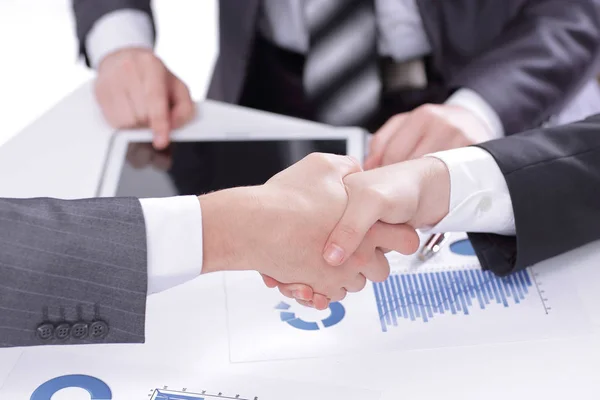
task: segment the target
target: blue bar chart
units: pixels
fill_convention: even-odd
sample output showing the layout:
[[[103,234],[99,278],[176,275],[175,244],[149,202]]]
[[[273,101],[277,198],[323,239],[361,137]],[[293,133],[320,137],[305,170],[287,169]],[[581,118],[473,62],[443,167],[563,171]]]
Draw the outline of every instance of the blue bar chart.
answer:
[[[217,394],[207,394],[206,392],[198,393],[185,392],[181,391],[176,391],[156,389],[153,393],[150,400],[258,400],[257,396],[252,399],[238,396],[240,395],[232,396],[228,396],[221,393]]]
[[[464,269],[429,272],[409,273],[392,273],[386,281],[373,284],[375,298],[382,331],[387,332],[390,327],[398,326],[399,321],[406,320],[417,322],[428,322],[437,315],[447,314],[456,315],[471,315],[472,308],[485,309],[493,304],[506,308],[518,305],[532,292],[533,281],[527,270],[523,270],[504,278],[497,277],[491,272],[478,269]]]
[[[199,394],[193,394],[182,392],[173,392],[160,390],[156,389],[151,400],[203,400],[206,398]]]

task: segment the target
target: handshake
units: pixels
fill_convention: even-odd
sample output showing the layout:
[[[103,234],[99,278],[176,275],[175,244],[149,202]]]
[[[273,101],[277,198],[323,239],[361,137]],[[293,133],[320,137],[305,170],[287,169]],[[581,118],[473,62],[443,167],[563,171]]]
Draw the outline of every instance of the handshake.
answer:
[[[348,292],[358,292],[365,287],[367,279],[376,282],[384,280],[389,276],[390,268],[384,253],[393,250],[405,254],[413,254],[418,248],[420,242],[415,229],[434,225],[448,214],[450,190],[449,172],[441,160],[430,156],[363,172],[358,162],[350,157],[314,153],[273,177],[262,186],[235,188],[200,196],[203,218],[204,256],[203,273],[226,270],[255,270],[261,273],[267,286],[276,287],[286,296],[294,298],[304,305],[324,310],[331,301],[341,301]]]

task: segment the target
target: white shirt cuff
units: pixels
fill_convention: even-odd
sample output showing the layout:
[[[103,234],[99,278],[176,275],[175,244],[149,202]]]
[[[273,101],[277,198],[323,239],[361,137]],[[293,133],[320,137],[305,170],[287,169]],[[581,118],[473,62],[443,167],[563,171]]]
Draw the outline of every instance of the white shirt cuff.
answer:
[[[203,258],[203,240],[202,217],[199,199],[195,196],[182,196],[176,197],[149,199],[140,199],[145,220],[147,241],[148,283],[148,294],[156,293],[173,287],[193,279],[201,274]]]
[[[503,175],[492,156],[484,150],[476,147],[466,147],[458,149],[444,151],[428,155],[439,159],[447,165],[450,175],[450,202],[448,215],[435,226],[428,229],[432,232],[486,232],[504,235],[515,235],[514,215],[510,195]]]
[[[152,49],[154,37],[151,18],[143,11],[126,9],[128,10],[120,10],[109,13],[100,18],[93,26],[86,38],[85,42],[87,53],[90,63],[93,68],[97,68],[100,63],[107,55],[121,49],[128,48],[145,48]]]
[[[490,140],[503,137],[504,135],[504,130],[503,125],[496,111],[476,92],[470,89],[463,88],[458,90],[448,98],[445,104],[459,106],[468,110],[481,119],[486,125],[488,127],[491,134]]]

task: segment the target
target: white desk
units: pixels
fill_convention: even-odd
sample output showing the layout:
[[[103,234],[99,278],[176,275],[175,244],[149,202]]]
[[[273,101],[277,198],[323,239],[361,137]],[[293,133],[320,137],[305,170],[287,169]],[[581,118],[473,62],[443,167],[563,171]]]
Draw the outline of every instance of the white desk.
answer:
[[[222,275],[205,276],[179,288],[151,297],[148,303],[147,344],[136,346],[89,346],[66,348],[41,348],[0,350],[0,385],[10,367],[5,366],[15,361],[23,351],[35,353],[42,363],[51,362],[53,356],[65,351],[76,352],[84,357],[112,359],[135,359],[147,362],[176,363],[198,371],[211,370],[353,386],[381,390],[385,400],[442,398],[453,399],[562,399],[566,398],[591,399],[600,397],[600,289],[600,244],[593,244],[574,252],[549,261],[545,267],[553,269],[556,274],[567,274],[575,279],[584,305],[593,320],[597,333],[577,338],[404,352],[294,361],[229,364],[226,329],[225,298],[221,283]],[[89,197],[95,193],[112,130],[102,120],[92,96],[90,85],[86,84],[65,99],[52,110],[0,148],[0,197],[49,196],[67,198]],[[248,111],[237,111],[236,118],[230,118],[233,107],[207,102],[200,106],[201,119],[197,129],[209,129],[216,124],[235,130],[278,124],[290,129],[323,129],[316,124]]]

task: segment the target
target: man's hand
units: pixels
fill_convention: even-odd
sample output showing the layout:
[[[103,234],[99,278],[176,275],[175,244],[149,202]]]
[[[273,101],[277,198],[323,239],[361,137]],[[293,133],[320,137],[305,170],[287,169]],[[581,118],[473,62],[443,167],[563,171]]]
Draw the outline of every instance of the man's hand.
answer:
[[[226,190],[201,197],[204,232],[204,271],[253,269],[283,284],[290,283],[303,284],[334,302],[343,299],[347,292],[355,292],[364,288],[366,280],[379,281],[386,279],[389,273],[389,265],[378,245],[406,252],[406,243],[396,239],[402,237],[412,237],[413,244],[418,242],[416,232],[408,226],[394,226],[382,224],[372,229],[361,247],[357,246],[355,257],[349,258],[344,265],[334,267],[326,263],[322,256],[323,247],[329,235],[344,213],[348,200],[343,180],[347,175],[361,171],[360,164],[348,157],[320,154],[312,154],[293,166],[274,176],[264,186]]]
[[[182,81],[169,71],[160,59],[156,57],[151,50],[130,48],[117,51],[106,56],[100,63],[95,88],[96,96],[105,117],[111,125],[117,128],[123,128],[150,127],[153,132],[153,143],[155,148],[163,149],[168,145],[170,131],[183,125],[193,117],[195,110],[188,88]]]
[[[377,223],[398,224],[405,224],[418,228],[435,225],[448,214],[450,197],[450,178],[446,165],[440,160],[431,156],[419,159],[392,165],[365,172],[347,176],[344,181],[348,197],[348,204],[342,217],[328,239],[323,256],[330,265],[335,266],[342,264],[352,257],[363,241]],[[394,239],[401,243],[405,241],[412,243],[414,238],[398,236]],[[412,252],[417,251],[418,241],[411,248]]]
[[[482,119],[466,109],[459,106],[449,105],[437,105],[427,104],[407,113],[399,114],[393,117],[376,132],[371,142],[369,155],[365,162],[365,168],[369,169],[418,158],[429,153],[467,146],[485,141],[491,138],[490,128],[486,126]]]

